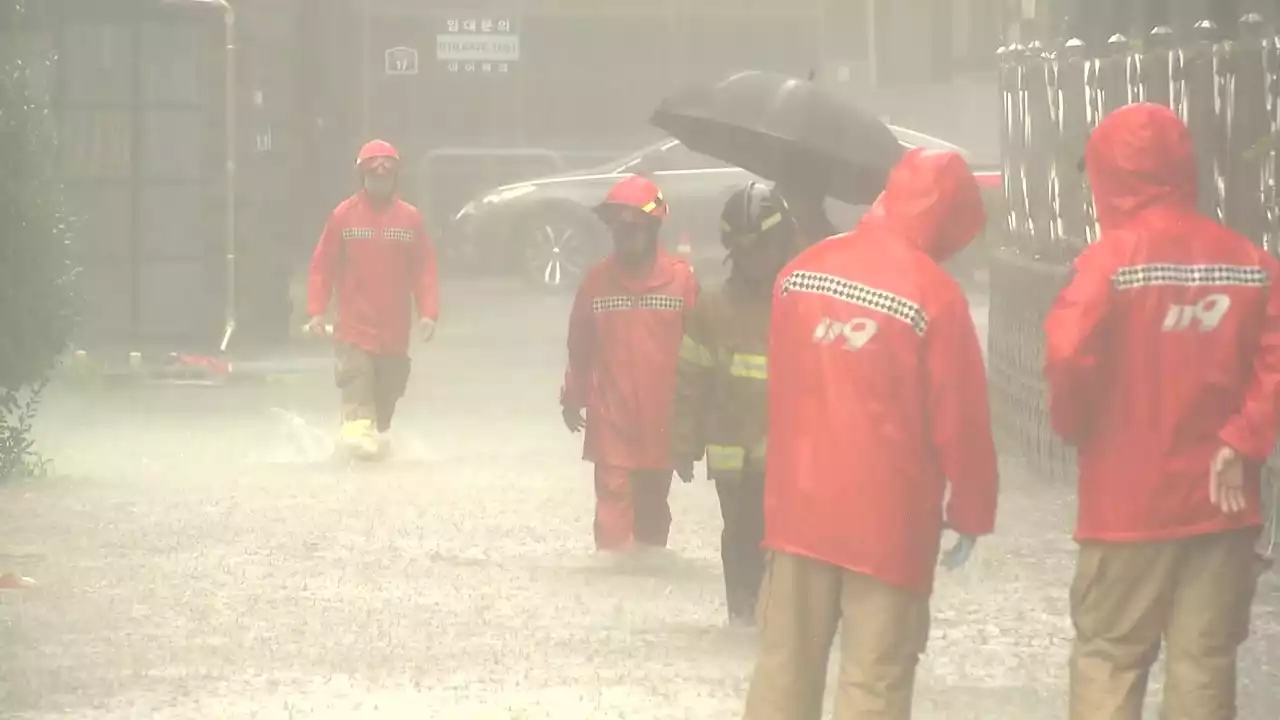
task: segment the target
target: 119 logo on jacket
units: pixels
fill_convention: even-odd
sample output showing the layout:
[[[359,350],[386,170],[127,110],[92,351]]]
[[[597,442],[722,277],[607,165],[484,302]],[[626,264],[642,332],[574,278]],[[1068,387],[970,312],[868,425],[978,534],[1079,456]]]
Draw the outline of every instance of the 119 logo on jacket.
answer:
[[[814,342],[828,345],[840,339],[844,339],[843,348],[851,351],[860,349],[867,344],[878,331],[878,324],[873,320],[866,318],[858,318],[842,323],[825,316],[818,324],[813,335]]]
[[[1166,315],[1163,325],[1164,332],[1177,332],[1189,330],[1194,323],[1199,332],[1211,332],[1217,328],[1230,308],[1231,300],[1227,294],[1213,294],[1192,305],[1171,305]]]

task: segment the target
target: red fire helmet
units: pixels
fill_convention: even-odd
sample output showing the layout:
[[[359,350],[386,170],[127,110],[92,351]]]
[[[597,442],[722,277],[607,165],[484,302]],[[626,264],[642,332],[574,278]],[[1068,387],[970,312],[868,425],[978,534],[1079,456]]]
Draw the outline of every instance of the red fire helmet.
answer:
[[[653,181],[646,177],[638,175],[631,175],[618,182],[610,191],[604,201],[597,208],[597,213],[606,212],[609,208],[618,206],[633,207],[660,220],[669,216],[669,207],[665,201],[661,191]]]
[[[356,165],[359,166],[370,160],[377,158],[388,158],[397,161],[400,159],[397,151],[393,145],[383,140],[375,139],[365,144],[361,149],[357,158]]]

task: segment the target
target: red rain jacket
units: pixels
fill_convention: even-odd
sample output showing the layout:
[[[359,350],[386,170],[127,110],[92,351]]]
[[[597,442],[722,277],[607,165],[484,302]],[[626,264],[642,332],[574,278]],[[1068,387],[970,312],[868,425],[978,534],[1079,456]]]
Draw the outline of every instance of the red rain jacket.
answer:
[[[1094,132],[1085,150],[1102,238],[1078,257],[1072,282],[1058,297],[1046,321],[1047,346],[1045,372],[1049,384],[1051,418],[1055,430],[1078,449],[1079,505],[1076,539],[1128,542],[1177,538],[1261,524],[1258,467],[1274,445],[1280,383],[1280,295],[1273,291],[1280,267],[1273,258],[1241,236],[1200,215],[1196,209],[1196,175],[1192,142],[1184,124],[1169,109],[1144,103],[1113,112]],[[1212,455],[1224,442],[1253,460],[1247,472],[1249,510],[1241,515],[1225,516],[1209,502],[1209,472]]]
[[[562,406],[570,410],[587,409],[584,458],[595,463],[630,469],[666,469],[670,467],[670,426],[678,355],[686,321],[696,300],[698,287],[689,264],[660,250],[653,267],[642,275],[628,275],[612,256],[592,268],[576,295],[568,333],[569,362],[561,397]]]
[[[336,285],[338,308],[336,338],[375,354],[404,354],[408,349],[412,300],[416,302],[418,316],[435,320],[438,316],[436,260],[433,246],[424,229],[421,214],[414,206],[397,199],[383,209],[373,205],[362,190],[340,204],[331,215],[313,255],[308,287],[308,312],[311,317],[324,316]]]
[[[776,285],[769,344],[769,431],[765,498],[766,548],[814,558],[923,594],[931,592],[944,518],[944,497],[950,480],[950,498],[945,507],[946,524],[962,533],[977,536],[993,532],[998,485],[982,351],[964,293],[939,263],[968,244],[986,222],[978,184],[964,161],[957,154],[912,150],[892,173],[885,191],[853,232],[825,240],[802,253],[783,270]]]

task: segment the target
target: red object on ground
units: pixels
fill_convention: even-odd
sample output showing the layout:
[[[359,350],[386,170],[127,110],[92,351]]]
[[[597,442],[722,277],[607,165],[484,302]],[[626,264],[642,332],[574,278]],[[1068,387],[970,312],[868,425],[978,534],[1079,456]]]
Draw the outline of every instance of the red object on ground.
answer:
[[[1047,345],[1045,366],[1053,428],[1078,449],[1079,487],[1078,539],[1124,542],[1167,540],[1260,525],[1260,468],[1276,441],[1280,378],[1280,264],[1260,246],[1203,215],[1196,208],[1198,187],[1192,139],[1184,123],[1167,107],[1141,103],[1118,110],[1100,124],[1086,145],[1086,160],[1102,237],[1078,256],[1072,281],[1057,299],[1045,323]],[[1226,515],[1209,500],[1211,458],[1224,443],[1246,457],[1247,508],[1242,514]]]
[[[34,588],[37,584],[32,578],[20,576],[12,573],[7,573],[0,576],[0,590],[17,590]]]
[[[979,536],[993,531],[997,500],[997,471],[982,351],[963,291],[939,264],[971,242],[986,222],[981,193],[966,163],[957,153],[911,150],[892,173],[885,191],[855,230],[810,247],[781,272],[775,291],[769,346],[769,428],[765,509],[767,549],[811,558],[874,577],[886,583],[925,594],[931,592],[944,518],[944,500],[948,480],[952,491],[945,508],[946,523],[961,534]]]
[[[174,361],[170,367],[177,369],[185,369],[217,376],[225,376],[230,374],[231,370],[230,364],[214,356],[181,354],[172,355]]]

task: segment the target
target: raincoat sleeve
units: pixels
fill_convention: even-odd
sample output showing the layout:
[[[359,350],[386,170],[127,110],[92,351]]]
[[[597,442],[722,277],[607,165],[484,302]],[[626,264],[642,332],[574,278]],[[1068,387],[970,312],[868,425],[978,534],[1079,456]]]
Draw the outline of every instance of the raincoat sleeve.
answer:
[[[564,409],[579,410],[589,404],[596,349],[592,284],[589,277],[578,290],[571,313],[568,334],[568,363],[561,394],[561,404]]]
[[[704,298],[692,311],[687,319],[679,353],[670,437],[672,462],[678,465],[701,460],[705,452],[705,427],[709,402],[711,401],[716,352],[708,306]]]
[[[414,295],[420,317],[438,321],[438,284],[436,255],[433,243],[426,231],[421,216],[416,219],[414,229],[415,235],[411,253],[411,264],[413,275]]]
[[[936,318],[930,320],[926,344],[928,377],[930,382],[929,417],[931,440],[943,472],[950,483],[950,496],[946,509],[946,525],[961,534],[975,536],[989,534],[994,530],[998,489],[998,472],[990,419],[989,400],[982,351],[967,302],[957,290],[957,295]]]
[[[336,217],[331,216],[324,229],[313,254],[309,272],[307,310],[309,317],[320,317],[326,314],[330,303],[340,263],[342,248],[342,239]]]
[[[1273,262],[1268,269],[1271,280],[1259,342],[1253,361],[1250,380],[1239,412],[1232,417],[1221,431],[1219,437],[1224,443],[1243,455],[1258,462],[1266,461],[1274,445],[1277,429],[1277,417],[1280,412],[1280,303],[1280,288],[1276,288],[1277,268]]]
[[[1069,444],[1077,444],[1087,431],[1096,399],[1101,348],[1104,342],[1104,327],[1111,301],[1112,280],[1110,266],[1101,253],[1102,245],[1094,245],[1083,253],[1076,262],[1074,276],[1056,299],[1045,321],[1046,350],[1044,372],[1048,386],[1050,418],[1053,429]]]

